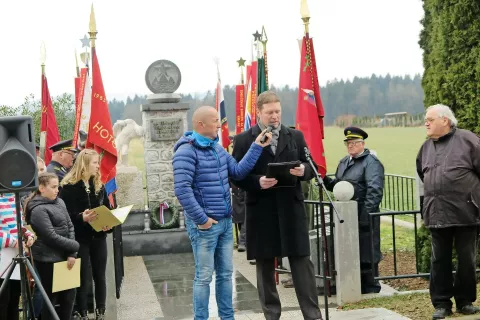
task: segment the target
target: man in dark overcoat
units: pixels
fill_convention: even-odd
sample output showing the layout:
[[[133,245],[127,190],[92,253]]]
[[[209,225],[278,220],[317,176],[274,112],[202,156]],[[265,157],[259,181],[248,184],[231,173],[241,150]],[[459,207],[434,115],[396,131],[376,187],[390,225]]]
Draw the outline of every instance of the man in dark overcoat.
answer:
[[[455,299],[457,313],[470,314],[480,313],[480,308],[473,305],[477,297],[477,275],[476,277],[478,228],[480,224],[480,138],[470,131],[457,128],[457,120],[449,107],[441,104],[428,107],[425,116],[425,125],[428,138],[421,147],[416,160],[417,173],[424,184],[423,215],[425,227],[430,230],[432,242],[432,250],[430,276],[430,294],[432,303],[435,309],[432,319],[443,319],[452,314],[452,297]],[[452,273],[453,248],[455,248],[457,262],[455,277]]]
[[[357,201],[358,207],[359,240],[360,258],[361,280],[361,292],[365,294],[368,293],[378,293],[381,289],[380,283],[373,278],[372,269],[372,259],[373,259],[375,276],[378,276],[378,264],[382,258],[380,247],[380,218],[376,216],[373,220],[373,226],[370,226],[369,213],[375,213],[380,211],[380,204],[382,200],[384,188],[384,167],[377,157],[366,148],[364,140],[368,138],[368,134],[364,130],[354,127],[347,127],[344,131],[345,138],[344,142],[347,148],[348,155],[341,159],[337,168],[334,179],[327,177],[324,180],[326,186],[331,192],[337,182],[343,181],[347,181],[353,185],[354,189],[354,196],[352,200]],[[373,233],[374,251],[371,250],[371,245],[370,228],[372,228]]]
[[[257,106],[258,124],[237,136],[234,147],[233,154],[237,161],[243,158],[249,147],[258,135],[268,126],[273,126],[271,146],[265,148],[250,174],[243,181],[233,181],[236,185],[247,192],[246,203],[246,214],[247,256],[248,260],[256,259],[257,286],[260,300],[266,320],[279,320],[281,313],[281,305],[275,282],[274,257],[288,257],[298,301],[302,312],[305,319],[321,319],[321,315],[318,305],[313,264],[310,259],[310,249],[308,231],[308,223],[303,201],[304,197],[300,182],[311,180],[314,176],[312,169],[307,162],[304,149],[306,145],[302,132],[281,125],[281,104],[278,96],[273,91],[265,91],[257,97]],[[267,164],[272,163],[286,162],[300,160],[302,165],[290,170],[290,174],[298,177],[296,185],[292,187],[275,187],[277,180],[273,178],[266,178]]]

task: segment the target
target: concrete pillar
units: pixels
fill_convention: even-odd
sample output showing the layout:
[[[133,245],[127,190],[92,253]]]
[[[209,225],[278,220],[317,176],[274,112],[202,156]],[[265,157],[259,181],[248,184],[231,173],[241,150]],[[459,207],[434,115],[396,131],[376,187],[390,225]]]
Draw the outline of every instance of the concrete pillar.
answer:
[[[105,320],[117,320],[117,309],[116,288],[115,277],[114,258],[113,237],[112,233],[108,233],[106,241],[107,241],[107,253],[106,280],[107,292],[106,307]]]
[[[361,284],[360,263],[359,238],[357,205],[357,201],[335,201],[335,205],[341,218],[345,222],[340,224],[334,213],[335,230],[334,231],[334,247],[336,278],[336,291],[337,305],[341,306],[347,303],[353,303],[361,300]]]

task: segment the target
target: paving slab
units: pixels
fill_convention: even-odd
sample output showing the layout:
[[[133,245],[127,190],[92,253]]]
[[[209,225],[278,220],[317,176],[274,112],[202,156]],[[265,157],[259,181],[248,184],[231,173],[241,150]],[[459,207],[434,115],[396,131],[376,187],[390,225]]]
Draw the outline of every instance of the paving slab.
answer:
[[[153,286],[144,263],[142,257],[124,257],[124,266],[125,276],[122,288],[120,299],[117,300],[117,320],[144,320],[151,319],[155,317],[164,317]]]
[[[329,316],[330,320],[409,320],[409,318],[402,316],[392,311],[382,308],[363,309],[346,311],[340,311],[333,308],[329,308]],[[263,313],[241,313],[235,315],[235,320],[260,320],[265,319]],[[280,320],[297,320],[304,319],[300,310],[296,310],[294,311],[290,311],[282,312]],[[212,317],[208,320],[221,320],[219,317]],[[180,320],[191,320],[191,317],[182,319]],[[324,310],[322,310],[322,314],[324,317]]]

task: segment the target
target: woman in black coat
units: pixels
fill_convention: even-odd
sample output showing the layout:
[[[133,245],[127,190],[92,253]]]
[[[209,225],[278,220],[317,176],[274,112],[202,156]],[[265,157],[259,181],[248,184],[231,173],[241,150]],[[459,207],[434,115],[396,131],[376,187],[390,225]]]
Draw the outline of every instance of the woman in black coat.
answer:
[[[53,265],[58,262],[67,261],[67,265],[70,270],[76,262],[76,255],[80,245],[75,241],[74,228],[64,203],[61,199],[57,198],[58,192],[58,177],[53,173],[44,173],[39,175],[39,189],[26,200],[26,220],[32,227],[38,238],[31,248],[34,259],[34,263],[43,286],[50,300],[53,305],[59,304],[58,312],[58,317],[62,320],[70,320],[75,300],[75,289],[64,290],[60,292],[52,293],[53,275]],[[43,320],[52,319],[54,318],[49,309],[44,307],[41,314]]]
[[[96,151],[89,149],[84,149],[78,155],[74,165],[69,173],[64,177],[61,183],[62,188],[60,192],[60,196],[65,203],[75,229],[75,238],[80,244],[78,255],[82,260],[81,267],[81,286],[77,290],[77,309],[82,320],[88,319],[87,308],[87,290],[88,280],[87,275],[90,264],[95,285],[96,319],[104,319],[106,302],[106,275],[107,253],[106,232],[110,232],[113,230],[106,228],[100,232],[96,232],[89,223],[95,219],[96,215],[93,209],[103,205],[110,209],[110,204],[104,186],[101,181],[99,170],[100,166],[99,162],[100,158]]]

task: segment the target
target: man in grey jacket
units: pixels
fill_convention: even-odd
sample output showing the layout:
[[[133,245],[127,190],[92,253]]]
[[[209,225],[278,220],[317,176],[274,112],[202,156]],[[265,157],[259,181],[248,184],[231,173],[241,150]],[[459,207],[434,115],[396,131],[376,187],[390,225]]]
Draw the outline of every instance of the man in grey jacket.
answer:
[[[454,297],[458,313],[471,314],[478,313],[480,309],[472,305],[476,298],[476,262],[478,225],[480,224],[479,212],[480,196],[480,138],[471,132],[457,128],[457,121],[451,109],[444,105],[435,105],[428,108],[425,117],[425,125],[429,139],[424,142],[418,154],[416,161],[417,172],[424,185],[423,217],[425,226],[430,229],[432,237],[432,251],[430,277],[430,294],[432,303],[435,308],[433,319],[442,319],[452,314],[452,302],[450,298]],[[454,244],[458,261],[457,271],[454,279],[452,273],[452,252]]]

